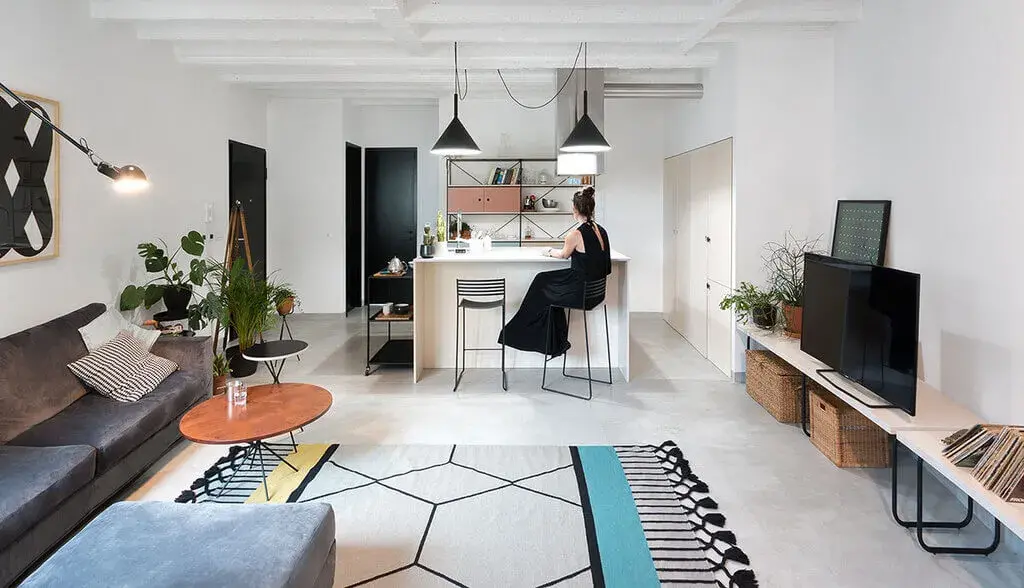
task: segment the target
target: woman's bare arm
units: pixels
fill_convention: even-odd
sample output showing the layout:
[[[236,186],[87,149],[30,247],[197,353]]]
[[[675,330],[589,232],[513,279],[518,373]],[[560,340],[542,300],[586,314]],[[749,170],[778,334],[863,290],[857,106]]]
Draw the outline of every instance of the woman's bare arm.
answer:
[[[578,246],[581,240],[581,236],[578,230],[572,230],[565,238],[563,247],[561,250],[553,248],[548,249],[546,255],[556,258],[563,259],[567,259],[571,257],[572,253]]]

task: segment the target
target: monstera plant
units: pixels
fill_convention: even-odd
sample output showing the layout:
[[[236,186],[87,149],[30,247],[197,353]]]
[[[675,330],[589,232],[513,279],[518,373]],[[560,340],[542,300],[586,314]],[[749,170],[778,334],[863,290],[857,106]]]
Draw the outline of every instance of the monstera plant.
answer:
[[[202,258],[205,248],[205,239],[198,231],[191,231],[181,238],[179,247],[169,254],[170,247],[162,240],[158,244],[150,242],[139,244],[137,248],[139,257],[143,258],[146,271],[156,276],[141,285],[132,284],[125,287],[120,296],[120,307],[121,311],[132,310],[144,305],[147,310],[163,299],[171,318],[185,318],[188,314],[194,288],[207,285],[212,274],[217,273],[217,265]],[[183,253],[192,259],[178,261],[179,257]]]

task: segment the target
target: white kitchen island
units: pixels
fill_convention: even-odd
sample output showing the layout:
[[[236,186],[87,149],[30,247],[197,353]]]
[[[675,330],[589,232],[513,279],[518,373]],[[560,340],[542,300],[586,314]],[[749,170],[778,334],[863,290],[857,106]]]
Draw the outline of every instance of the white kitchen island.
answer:
[[[541,272],[569,267],[570,261],[542,256],[540,247],[496,247],[489,251],[458,253],[449,251],[430,259],[417,258],[414,262],[414,380],[419,382],[425,369],[454,369],[456,349],[456,279],[506,279],[507,319],[512,319],[535,275]],[[628,257],[612,250],[612,272],[609,277],[606,299],[612,367],[628,382],[630,374],[628,292]],[[466,337],[468,347],[497,347],[497,337],[502,326],[500,310],[467,310]],[[587,313],[590,339],[591,364],[599,378],[602,369],[608,366],[603,313],[600,307]],[[568,367],[586,367],[582,313],[573,310],[570,325]],[[506,369],[543,367],[543,355],[506,348]],[[500,352],[470,351],[466,353],[466,368],[501,368]],[[561,369],[559,360],[551,363],[550,368]]]

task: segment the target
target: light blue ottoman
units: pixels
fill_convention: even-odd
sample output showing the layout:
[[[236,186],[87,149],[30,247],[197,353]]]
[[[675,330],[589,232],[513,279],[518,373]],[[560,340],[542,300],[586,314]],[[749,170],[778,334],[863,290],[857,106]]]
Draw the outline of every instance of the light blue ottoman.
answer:
[[[330,588],[334,581],[336,552],[334,514],[330,505],[322,503],[266,505],[185,504],[154,502],[122,502],[113,505],[98,516],[40,566],[21,586],[28,587],[53,587],[104,588],[127,587],[161,588],[165,587]]]

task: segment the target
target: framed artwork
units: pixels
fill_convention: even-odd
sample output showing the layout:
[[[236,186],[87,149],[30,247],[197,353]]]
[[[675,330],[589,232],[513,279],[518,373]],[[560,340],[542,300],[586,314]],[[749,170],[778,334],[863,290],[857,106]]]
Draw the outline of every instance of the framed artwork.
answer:
[[[59,252],[59,165],[60,137],[26,108],[9,97],[0,95],[0,265],[4,265],[55,258]],[[59,125],[59,102],[42,97],[16,92],[29,105],[55,124]]]
[[[839,200],[838,204],[832,246],[831,256],[839,259],[875,265],[883,265],[885,257],[891,202],[887,200]]]

